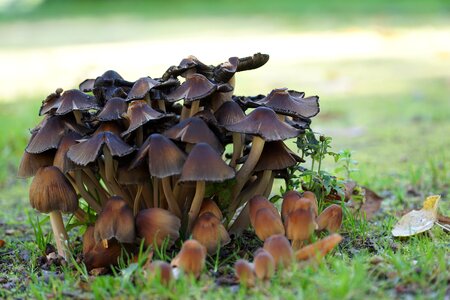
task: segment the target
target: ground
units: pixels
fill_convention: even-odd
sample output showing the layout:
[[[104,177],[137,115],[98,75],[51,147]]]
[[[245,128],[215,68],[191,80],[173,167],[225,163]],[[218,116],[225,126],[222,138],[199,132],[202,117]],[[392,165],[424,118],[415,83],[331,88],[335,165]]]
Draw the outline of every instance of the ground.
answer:
[[[124,23],[115,10],[101,19],[77,5],[67,17],[55,2],[50,1],[50,9],[26,16],[2,17],[0,24],[1,40],[0,61],[5,71],[1,73],[0,120],[0,238],[6,242],[0,249],[0,298],[99,298],[116,297],[222,298],[336,299],[387,298],[449,299],[450,241],[446,232],[436,227],[427,233],[404,239],[393,238],[390,232],[394,224],[405,211],[419,207],[427,195],[442,194],[440,213],[450,215],[448,196],[450,189],[450,97],[450,47],[444,37],[449,35],[448,6],[433,0],[428,6],[401,6],[386,14],[386,8],[351,6],[348,12],[338,9],[337,13],[348,20],[332,19],[333,9],[323,10],[305,5],[304,26],[290,14],[270,18],[270,25],[265,24],[264,4],[253,18],[242,17],[251,5],[229,19],[228,15],[195,18],[184,16],[175,22],[165,19],[148,20],[145,15],[128,14]],[[321,112],[311,125],[315,131],[333,137],[333,150],[349,149],[353,151],[352,158],[358,161],[358,171],[352,174],[352,179],[383,196],[381,208],[372,219],[367,220],[346,216],[342,233],[345,241],[319,265],[295,266],[278,274],[270,284],[247,289],[232,285],[231,263],[238,257],[247,256],[260,244],[250,231],[218,257],[209,257],[206,274],[199,281],[179,280],[173,289],[166,289],[154,282],[147,282],[140,269],[134,270],[132,265],[115,275],[90,277],[74,262],[61,266],[45,264],[42,258],[46,251],[49,226],[45,215],[40,215],[29,208],[27,197],[29,182],[15,178],[18,161],[29,137],[28,130],[38,122],[37,110],[43,98],[57,87],[71,88],[86,77],[93,76],[112,67],[131,78],[163,73],[162,66],[174,64],[190,53],[215,63],[234,55],[245,55],[268,50],[272,56],[268,65],[255,72],[244,73],[238,79],[237,94],[267,93],[272,88],[285,86],[321,96]],[[230,23],[226,39],[236,45],[235,51],[229,50],[217,36]],[[176,33],[181,29],[208,28],[204,31],[187,34],[193,41]],[[159,33],[150,38],[136,28],[157,28]],[[103,21],[121,25],[108,37],[108,27],[101,26]],[[155,49],[158,59],[147,56],[144,63],[137,58]],[[326,169],[332,173],[336,165],[327,160]],[[100,38],[85,37],[91,28]],[[63,35],[64,28],[72,28],[71,36]],[[75,254],[79,250],[80,240],[75,238]],[[291,46],[269,46],[282,41]],[[33,32],[50,32],[41,38]],[[212,20],[222,29],[210,28]],[[186,49],[175,44],[183,40]],[[75,237],[78,229],[69,233]]]

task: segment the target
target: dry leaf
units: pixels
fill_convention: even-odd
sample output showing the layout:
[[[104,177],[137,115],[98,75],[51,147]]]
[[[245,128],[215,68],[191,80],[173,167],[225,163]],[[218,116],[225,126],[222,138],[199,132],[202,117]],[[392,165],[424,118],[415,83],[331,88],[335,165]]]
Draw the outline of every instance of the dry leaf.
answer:
[[[395,236],[409,236],[417,234],[428,230],[432,228],[437,219],[437,210],[439,201],[441,197],[440,195],[428,196],[425,201],[421,210],[413,210],[403,216],[395,226],[391,233]]]
[[[342,241],[342,236],[336,233],[333,234],[315,242],[315,243],[309,245],[298,250],[295,254],[296,260],[305,260],[314,259],[319,260],[329,252],[337,245]]]
[[[372,218],[376,212],[380,209],[383,198],[373,191],[366,187],[363,187],[363,188],[365,192],[365,200],[360,209],[360,210],[365,212],[366,218],[368,220]]]
[[[1,248],[5,245],[5,241],[4,240],[0,240],[0,248]]]

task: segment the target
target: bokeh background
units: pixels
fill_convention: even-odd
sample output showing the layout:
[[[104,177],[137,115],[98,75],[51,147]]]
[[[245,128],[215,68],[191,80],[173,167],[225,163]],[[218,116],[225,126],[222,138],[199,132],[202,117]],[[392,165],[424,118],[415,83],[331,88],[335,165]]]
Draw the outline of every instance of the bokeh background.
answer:
[[[16,168],[29,137],[29,131],[39,120],[37,112],[42,100],[57,88],[72,89],[86,78],[93,78],[112,68],[130,81],[146,75],[158,77],[171,65],[192,54],[208,64],[216,64],[225,61],[231,56],[247,56],[257,52],[269,53],[272,57],[265,66],[255,71],[240,73],[237,78],[236,95],[268,94],[273,88],[285,87],[320,96],[321,113],[313,121],[312,128],[316,131],[333,137],[334,150],[351,149],[360,169],[353,178],[377,190],[388,190],[401,196],[408,192],[405,186],[398,187],[398,182],[406,182],[410,186],[433,183],[433,178],[441,174],[449,178],[450,130],[450,2],[445,0],[312,1],[286,0],[165,1],[87,0],[0,0],[0,188],[4,191],[2,205],[23,205],[27,183],[16,179]],[[448,193],[448,187],[440,185],[438,193]]]

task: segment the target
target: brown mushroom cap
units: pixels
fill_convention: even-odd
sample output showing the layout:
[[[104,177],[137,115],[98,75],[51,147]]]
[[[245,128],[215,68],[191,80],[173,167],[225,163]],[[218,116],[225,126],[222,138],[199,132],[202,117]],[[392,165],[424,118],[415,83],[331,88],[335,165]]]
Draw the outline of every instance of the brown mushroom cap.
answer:
[[[29,195],[30,204],[34,208],[43,213],[48,213],[54,211],[60,211],[66,213],[75,212],[78,208],[78,199],[75,190],[58,168],[53,166],[46,166],[48,167],[43,167],[38,170],[30,186]]]
[[[57,167],[64,173],[65,173],[76,168],[75,164],[71,160],[67,158],[67,152],[71,146],[77,144],[77,140],[81,139],[83,137],[79,134],[71,131],[66,134],[61,140],[57,151],[54,157],[53,165]]]
[[[97,242],[104,240],[109,240],[113,238],[122,243],[133,243],[135,239],[135,227],[133,211],[125,201],[119,196],[111,196],[104,205],[103,208],[96,221],[94,235]]]
[[[294,210],[296,201],[300,199],[301,197],[300,193],[296,191],[287,191],[283,196],[283,200],[281,208],[281,214],[284,221],[286,221],[289,214]]]
[[[258,107],[243,119],[241,121],[231,125],[224,126],[228,131],[237,132],[259,136],[266,141],[272,141],[283,140],[295,137],[301,132],[283,122],[282,122],[277,118],[276,114],[272,109],[264,107]]]
[[[172,266],[177,267],[187,274],[193,275],[196,279],[199,277],[205,265],[206,255],[207,252],[205,247],[195,240],[191,239],[184,242],[182,247],[180,251],[172,261],[171,264]]]
[[[260,209],[265,208],[269,209],[274,215],[279,216],[279,214],[277,209],[266,197],[259,195],[257,195],[252,197],[249,201],[249,211],[250,219],[252,223],[252,225],[255,221],[256,214]]]
[[[107,268],[113,265],[118,265],[118,260],[122,251],[122,247],[117,241],[113,240],[108,244],[108,248],[105,248],[102,243],[98,243],[89,251],[84,255],[84,262],[86,266],[87,270],[90,270],[103,267]]]
[[[162,133],[166,136],[171,139],[193,144],[199,143],[203,142],[208,144],[216,150],[217,152],[221,153],[225,150],[219,140],[214,133],[203,120],[197,117],[192,117],[184,120],[179,123],[171,128]]]
[[[279,215],[275,215],[270,209],[266,208],[262,208],[257,211],[252,223],[253,228],[254,227],[256,235],[263,241],[271,236],[279,234],[284,234],[285,230],[283,224]]]
[[[132,87],[127,97],[127,101],[138,100],[144,99],[145,97],[152,88],[159,85],[161,83],[160,82],[149,77],[144,77],[137,80]]]
[[[258,105],[263,105],[272,109],[276,112],[285,115],[293,116],[297,117],[310,118],[318,114],[320,110],[318,101],[320,97],[314,96],[303,98],[304,93],[300,93],[295,91],[290,91],[285,88],[282,89],[275,89],[270,92],[266,97],[257,102]]]
[[[179,231],[181,224],[180,219],[170,212],[160,208],[148,208],[140,211],[136,216],[136,228],[139,236],[143,238],[147,247],[156,244],[159,248],[168,237],[169,240],[169,246],[173,244],[179,237]]]
[[[256,277],[261,280],[268,280],[273,276],[275,267],[275,261],[271,254],[267,251],[261,248],[256,251],[253,263],[254,263],[254,266]]]
[[[216,252],[219,245],[222,246],[228,244],[230,240],[229,234],[224,226],[216,216],[209,212],[206,212],[199,216],[196,221],[193,228],[192,233],[192,237],[206,247],[208,253],[212,254]]]
[[[248,70],[252,70],[260,67],[264,65],[269,59],[269,55],[260,53],[258,52],[252,56],[241,58],[239,58],[239,62],[236,71],[239,72]]]
[[[208,96],[217,90],[218,86],[213,83],[204,76],[200,74],[193,74],[182,83],[181,86],[176,89],[172,92],[166,96],[166,100],[171,102],[176,101],[183,99],[187,102],[191,102],[197,100],[199,100]]]
[[[209,145],[205,143],[198,143],[193,147],[186,160],[179,180],[180,182],[193,181],[221,182],[235,177],[234,169],[230,167],[224,162],[219,154]]]
[[[342,223],[343,214],[342,207],[338,205],[334,204],[332,204],[324,210],[322,212],[317,218],[318,230],[322,230],[326,229],[330,232],[333,233],[338,232],[340,228]]]
[[[28,178],[34,176],[40,168],[53,165],[53,161],[55,156],[55,150],[50,150],[40,153],[36,154],[32,154],[25,151],[24,152],[19,165],[17,176],[20,178]]]
[[[255,273],[253,268],[251,264],[247,261],[243,259],[238,259],[234,265],[235,272],[236,276],[241,284],[248,287],[253,287],[255,284]]]
[[[117,97],[115,97],[108,100],[105,105],[101,111],[97,116],[97,119],[104,122],[105,121],[110,121],[122,119],[124,114],[126,113],[128,106],[125,100],[121,98]]]
[[[73,111],[84,111],[92,109],[100,109],[96,101],[95,97],[85,94],[79,90],[75,89],[70,90],[66,90],[61,96],[58,101],[59,103],[58,107],[55,112],[56,115],[63,115],[69,113]]]
[[[239,62],[239,58],[237,57],[230,57],[227,62],[225,62],[221,64],[214,68],[213,73],[214,80],[217,82],[228,82],[234,75],[237,71],[238,66]]]
[[[199,213],[199,217],[200,216],[205,213],[211,213],[215,216],[220,220],[224,219],[223,218],[223,215],[220,209],[214,201],[210,199],[204,199],[201,206]]]
[[[230,125],[234,124],[240,121],[244,118],[245,118],[245,115],[239,104],[233,101],[225,101],[217,110],[214,114],[216,118],[218,123],[223,126]]]
[[[254,169],[254,172],[257,172],[265,170],[278,170],[285,169],[289,167],[294,166],[297,162],[295,158],[291,154],[288,150],[286,145],[281,141],[274,141],[272,142],[266,142],[260,157]]]
[[[54,149],[58,148],[60,142],[66,131],[66,124],[63,118],[58,116],[51,116],[45,118],[40,124],[37,128],[35,128],[32,136],[26,148],[26,152],[34,154],[41,153],[50,149]]]
[[[302,248],[295,253],[296,259],[299,260],[320,259],[328,253],[342,241],[342,236],[336,233],[333,234]]]
[[[275,261],[275,266],[277,267],[281,265],[285,267],[289,266],[293,260],[293,251],[289,242],[287,238],[283,235],[274,235],[264,240],[264,249],[271,254]]]
[[[147,269],[149,273],[149,277],[147,277],[151,280],[158,279],[162,285],[167,287],[174,278],[171,265],[168,263],[164,261],[156,260],[158,261],[154,261],[149,264]]]
[[[107,146],[112,156],[122,157],[129,154],[134,151],[134,147],[130,146],[124,142],[115,134],[109,131],[104,131],[98,133],[91,137],[75,145],[71,146],[67,153],[67,157],[77,164],[83,166],[95,161],[100,154],[103,146]]]
[[[303,241],[309,239],[312,234],[317,227],[313,213],[311,209],[300,209],[295,210],[288,215],[286,222],[286,234],[287,238],[293,241]]]
[[[167,114],[159,112],[150,107],[145,100],[136,100],[131,102],[125,115],[125,116],[130,122],[128,129],[120,135],[124,136],[134,131],[138,128],[149,122],[153,121],[157,121],[163,118],[170,118],[175,117],[171,114]]]
[[[54,112],[58,107],[60,103],[60,98],[63,91],[61,88],[59,88],[53,93],[52,93],[46,97],[47,98],[42,101],[42,104],[39,110],[39,116],[41,116],[48,113],[52,111]]]
[[[186,159],[186,155],[168,138],[160,134],[155,133],[150,135],[139,150],[130,167],[132,169],[141,164],[142,164],[146,156],[148,157],[148,166],[150,174],[158,178],[163,178],[168,176],[177,175],[181,173],[184,163]]]

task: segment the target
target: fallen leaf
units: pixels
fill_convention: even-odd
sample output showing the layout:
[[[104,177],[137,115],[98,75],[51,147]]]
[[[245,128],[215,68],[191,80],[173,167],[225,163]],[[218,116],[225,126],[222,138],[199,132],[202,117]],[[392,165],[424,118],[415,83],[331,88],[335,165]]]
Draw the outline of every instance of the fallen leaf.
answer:
[[[371,219],[380,208],[381,207],[381,203],[384,198],[378,195],[378,194],[366,187],[363,187],[363,188],[365,192],[365,200],[360,209],[360,210],[365,212],[366,215],[366,219]]]
[[[437,218],[439,222],[445,224],[450,225],[450,217],[444,216],[440,214],[439,213]]]
[[[414,210],[404,215],[394,227],[392,231],[393,236],[409,236],[417,234],[428,230],[432,228],[437,220],[437,210],[439,201],[441,197],[440,195],[428,196],[425,201],[421,210]]]
[[[5,245],[5,241],[4,240],[0,240],[0,248],[1,248]]]

